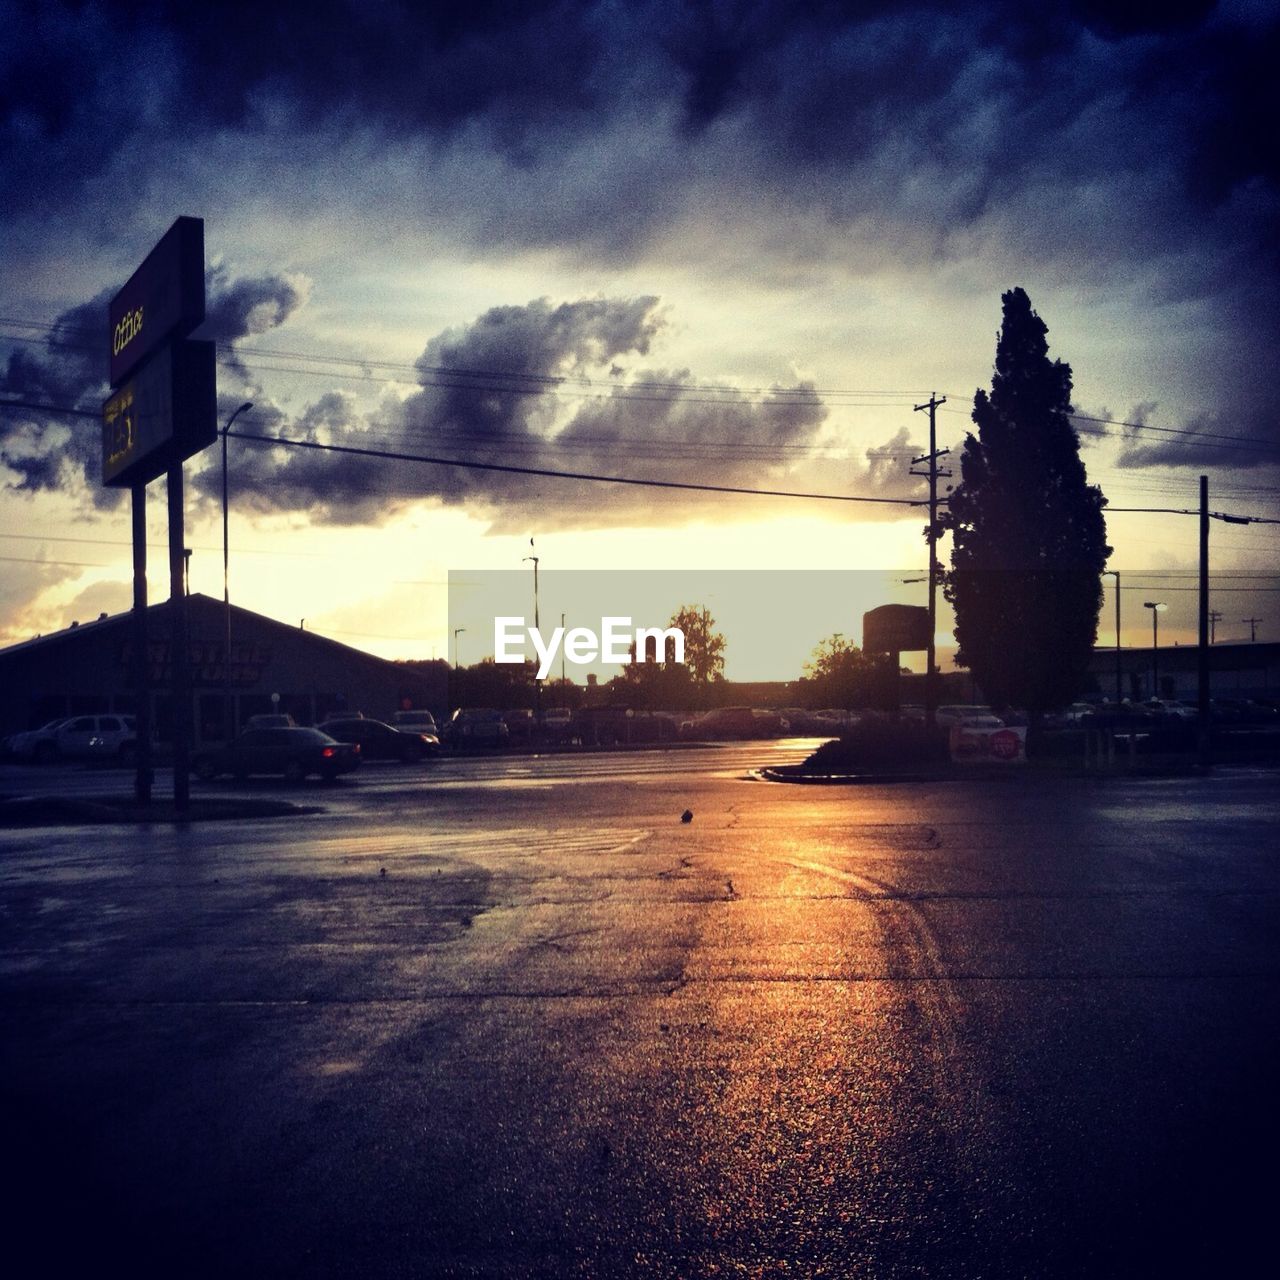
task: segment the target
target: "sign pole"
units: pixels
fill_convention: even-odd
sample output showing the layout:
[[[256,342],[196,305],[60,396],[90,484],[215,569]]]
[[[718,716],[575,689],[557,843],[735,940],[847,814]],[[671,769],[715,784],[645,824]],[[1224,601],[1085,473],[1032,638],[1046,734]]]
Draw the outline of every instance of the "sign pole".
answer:
[[[151,742],[151,700],[150,696],[148,623],[147,608],[145,484],[132,485],[133,608],[133,640],[132,673],[136,700],[135,721],[137,738],[135,788],[135,798],[140,805],[150,805],[153,779]]]
[[[190,762],[191,704],[187,615],[185,588],[185,541],[182,463],[169,468],[167,479],[169,533],[172,702],[174,800],[175,810],[181,814],[189,808],[190,789],[189,768]]]
[[[1200,766],[1209,766],[1211,751],[1211,702],[1209,595],[1209,535],[1208,476],[1203,474],[1200,478],[1198,638],[1197,666],[1198,750]]]

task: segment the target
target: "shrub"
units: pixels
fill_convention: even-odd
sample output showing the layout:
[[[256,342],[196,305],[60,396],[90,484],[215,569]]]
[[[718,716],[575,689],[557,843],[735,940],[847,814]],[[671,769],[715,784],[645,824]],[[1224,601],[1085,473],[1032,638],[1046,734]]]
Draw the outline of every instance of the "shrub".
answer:
[[[892,772],[904,769],[946,763],[950,760],[947,729],[938,728],[930,730],[920,723],[870,719],[861,722],[836,740],[823,744],[805,762],[805,769],[817,772]]]

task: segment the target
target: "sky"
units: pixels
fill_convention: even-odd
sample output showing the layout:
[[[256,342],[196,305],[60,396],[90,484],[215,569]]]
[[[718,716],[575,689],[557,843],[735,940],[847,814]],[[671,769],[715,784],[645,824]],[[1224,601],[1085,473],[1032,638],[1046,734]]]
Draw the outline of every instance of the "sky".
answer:
[[[928,446],[928,417],[913,407],[939,395],[938,445],[959,450],[977,387],[989,386],[1003,291],[1021,285],[1049,329],[1050,355],[1070,363],[1085,466],[1109,499],[1110,565],[1122,572],[1124,642],[1148,642],[1148,600],[1165,601],[1161,644],[1195,638],[1196,520],[1118,508],[1193,508],[1203,472],[1215,511],[1280,516],[1280,437],[1269,376],[1277,346],[1277,143],[1270,112],[1280,13],[1275,3],[1043,3],[587,3],[29,4],[0,0],[0,565],[0,644],[129,607],[128,500],[100,483],[100,437],[96,414],[107,392],[106,303],[178,215],[204,218],[208,305],[200,335],[219,344],[219,421],[248,401],[233,430],[261,437],[528,468],[879,499],[924,496],[908,464]],[[231,599],[386,657],[448,656],[448,573],[526,568],[530,537],[545,570],[875,570],[923,604],[921,511],[913,506],[635,488],[229,439]],[[1277,525],[1213,525],[1217,638],[1277,637]],[[218,447],[186,463],[190,588],[220,598],[223,587]],[[163,484],[150,486],[151,598],[165,597]],[[1113,637],[1109,593],[1101,640]]]

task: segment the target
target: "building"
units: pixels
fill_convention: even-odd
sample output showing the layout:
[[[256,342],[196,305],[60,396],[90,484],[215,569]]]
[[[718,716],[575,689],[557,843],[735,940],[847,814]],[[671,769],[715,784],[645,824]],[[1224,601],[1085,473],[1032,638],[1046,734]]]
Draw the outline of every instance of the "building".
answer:
[[[1194,703],[1198,696],[1198,648],[1195,644],[1123,649],[1097,647],[1088,667],[1092,687],[1085,692],[1115,699],[1118,668],[1122,699],[1143,700],[1156,697]],[[1209,647],[1211,697],[1218,699],[1273,699],[1280,696],[1280,643],[1223,642]]]
[[[357,712],[385,720],[396,710],[417,707],[443,713],[448,696],[444,680],[430,671],[390,662],[343,644],[232,605],[230,662],[227,658],[227,616],[223,602],[196,593],[187,599],[193,740],[197,745],[221,740],[229,711],[232,728],[238,730],[251,714],[289,712],[301,724],[313,724],[336,712]],[[81,624],[0,650],[0,736],[35,727],[59,716],[134,711],[137,702],[133,682],[134,632],[131,612]],[[172,735],[170,607],[167,601],[148,608],[147,663],[156,736],[163,742]]]

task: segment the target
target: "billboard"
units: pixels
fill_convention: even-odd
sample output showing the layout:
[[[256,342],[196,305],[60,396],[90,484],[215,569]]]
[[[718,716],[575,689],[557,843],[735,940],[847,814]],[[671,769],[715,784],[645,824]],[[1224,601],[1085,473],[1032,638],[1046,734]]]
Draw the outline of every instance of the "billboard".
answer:
[[[110,356],[110,385],[117,387],[168,339],[185,337],[203,321],[205,312],[204,227],[202,218],[179,217],[155,246],[109,304]]]
[[[887,604],[871,610],[863,615],[863,651],[870,653],[899,653],[904,651],[925,650],[929,647],[929,613],[926,607],[897,604]]]
[[[143,366],[106,400],[103,407],[103,484],[122,488],[148,482],[215,441],[217,436],[215,347],[211,341],[174,341]]]

